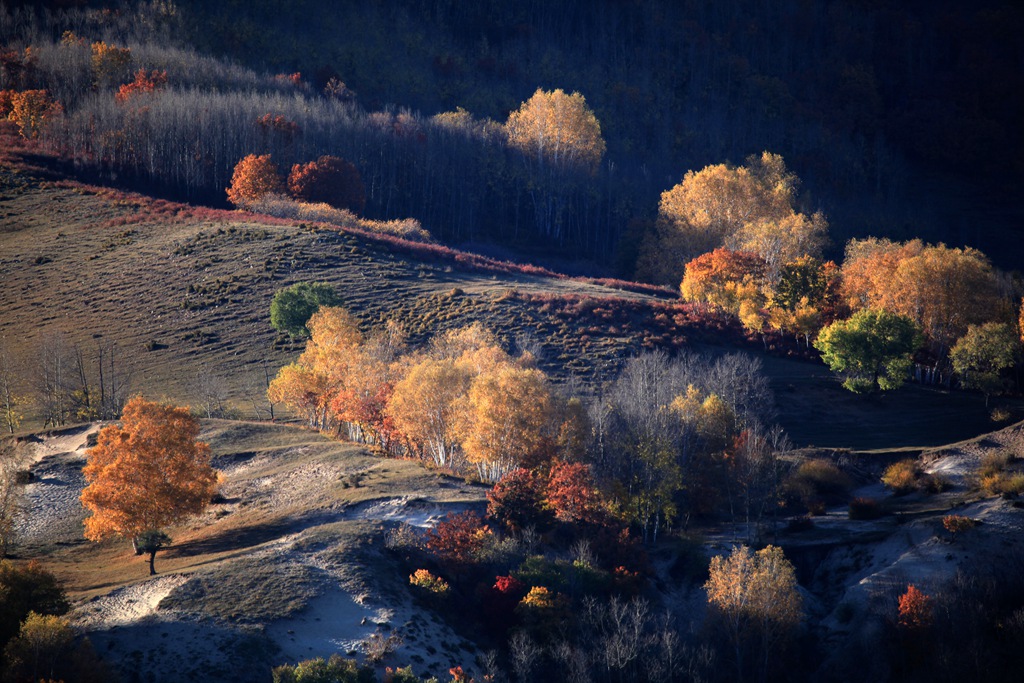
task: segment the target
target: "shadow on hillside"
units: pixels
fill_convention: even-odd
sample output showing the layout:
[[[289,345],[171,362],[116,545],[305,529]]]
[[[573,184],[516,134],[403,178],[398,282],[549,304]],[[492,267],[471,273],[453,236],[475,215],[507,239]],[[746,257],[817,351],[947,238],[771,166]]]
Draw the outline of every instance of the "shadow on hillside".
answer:
[[[270,541],[297,530],[300,526],[300,522],[292,518],[284,518],[274,521],[237,528],[227,529],[207,537],[175,544],[166,550],[165,556],[169,558],[182,557],[194,557],[204,555],[221,553],[253,547]]]

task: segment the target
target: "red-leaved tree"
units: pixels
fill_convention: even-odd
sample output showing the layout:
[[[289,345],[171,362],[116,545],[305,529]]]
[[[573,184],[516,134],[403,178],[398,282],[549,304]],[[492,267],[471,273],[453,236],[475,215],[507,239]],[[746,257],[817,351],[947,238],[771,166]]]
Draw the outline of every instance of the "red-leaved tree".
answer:
[[[360,173],[354,164],[342,158],[326,155],[304,164],[294,164],[288,179],[288,190],[294,198],[309,202],[322,202],[338,208],[347,209],[357,214],[362,212],[365,206],[365,189]]]

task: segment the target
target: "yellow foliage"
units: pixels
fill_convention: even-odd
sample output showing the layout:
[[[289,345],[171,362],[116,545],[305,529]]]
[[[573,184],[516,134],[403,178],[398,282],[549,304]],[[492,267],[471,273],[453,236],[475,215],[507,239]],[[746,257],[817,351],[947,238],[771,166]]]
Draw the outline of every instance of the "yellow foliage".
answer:
[[[560,89],[549,91],[539,90],[516,111],[511,113],[505,127],[510,145],[518,149],[541,165],[549,164],[559,170],[578,169],[593,173],[600,164],[606,149],[599,122],[586,104],[585,98],[578,91],[568,95]]]
[[[482,478],[495,481],[514,468],[527,456],[536,451],[542,442],[544,430],[551,416],[552,399],[545,375],[537,369],[523,368],[505,364],[483,373],[475,378],[469,391],[465,411],[461,416],[459,427],[463,449],[468,460],[479,465]]]

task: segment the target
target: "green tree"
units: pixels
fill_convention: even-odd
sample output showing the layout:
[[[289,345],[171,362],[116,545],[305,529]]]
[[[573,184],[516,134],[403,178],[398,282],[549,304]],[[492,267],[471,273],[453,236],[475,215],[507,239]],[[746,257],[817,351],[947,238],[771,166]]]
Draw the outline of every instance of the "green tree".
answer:
[[[288,334],[292,337],[309,337],[309,331],[306,326],[310,318],[322,306],[339,306],[343,302],[331,285],[321,282],[300,282],[277,291],[272,300],[270,310],[271,325],[277,330]]]
[[[17,677],[13,680],[54,680],[55,671],[67,658],[75,637],[75,633],[66,618],[52,615],[41,615],[35,612],[30,612],[21,625],[18,637],[9,642],[4,650],[10,672],[20,673],[25,679]]]
[[[991,322],[980,325],[970,325],[965,335],[958,340],[951,350],[950,355],[954,369],[960,376],[964,387],[978,389],[984,393],[987,407],[990,396],[1003,388],[1001,372],[1014,364],[1019,344],[1016,333],[1009,324]]]
[[[846,376],[843,386],[853,392],[862,393],[895,389],[902,385],[912,362],[912,355],[924,340],[916,324],[910,318],[883,310],[862,309],[845,321],[838,321],[822,329],[814,345],[821,353],[824,361],[833,371]]]

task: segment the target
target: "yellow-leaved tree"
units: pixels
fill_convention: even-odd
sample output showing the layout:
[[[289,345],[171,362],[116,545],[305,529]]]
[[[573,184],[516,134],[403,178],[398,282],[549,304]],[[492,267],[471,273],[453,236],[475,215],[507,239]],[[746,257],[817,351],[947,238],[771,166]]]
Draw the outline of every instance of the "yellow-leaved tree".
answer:
[[[81,495],[82,504],[91,514],[85,520],[85,538],[97,542],[113,535],[132,539],[137,554],[149,553],[150,574],[155,574],[154,561],[156,552],[171,541],[163,530],[205,509],[216,490],[217,474],[210,464],[210,447],[205,443],[198,441],[199,423],[185,408],[148,401],[139,395],[129,400],[124,409],[121,425],[109,425],[100,431],[97,444],[87,452],[88,462],[83,471],[87,484]]]
[[[821,213],[807,215],[796,210],[796,190],[800,182],[786,167],[781,156],[764,151],[760,156],[749,156],[746,166],[710,165],[699,171],[688,171],[680,183],[662,193],[655,232],[641,246],[637,269],[639,276],[665,283],[677,282],[683,265],[696,257],[720,247],[757,254],[766,262],[768,279],[774,283],[783,264],[805,255],[818,256],[826,239],[827,221]]]
[[[545,375],[537,369],[505,364],[476,376],[468,393],[466,409],[460,416],[459,432],[462,437],[462,446],[468,460],[476,464],[481,478],[486,481],[496,482],[505,474],[516,468],[522,460],[540,447],[552,416],[552,397]]]
[[[712,559],[709,569],[709,578],[704,585],[715,622],[724,632],[732,647],[737,680],[772,680],[772,657],[782,656],[785,646],[793,636],[802,616],[801,600],[792,563],[786,558],[781,548],[768,546],[754,553],[748,547],[736,547],[728,557],[718,556]]]
[[[591,172],[596,170],[602,159],[606,148],[599,123],[587,104],[583,95],[577,92],[568,95],[562,90],[546,91],[540,89],[516,111],[511,113],[506,124],[506,133],[510,144],[543,166],[549,164],[560,170],[580,170]]]

